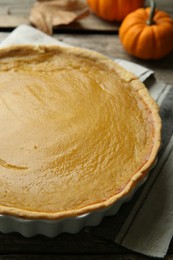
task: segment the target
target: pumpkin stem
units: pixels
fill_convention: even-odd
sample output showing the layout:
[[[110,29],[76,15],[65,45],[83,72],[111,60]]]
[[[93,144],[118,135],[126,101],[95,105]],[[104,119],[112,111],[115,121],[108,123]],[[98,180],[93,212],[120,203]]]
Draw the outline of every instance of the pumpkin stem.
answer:
[[[150,11],[149,18],[146,22],[147,25],[151,25],[155,24],[154,20],[153,19],[155,12],[156,4],[154,0],[150,0]]]

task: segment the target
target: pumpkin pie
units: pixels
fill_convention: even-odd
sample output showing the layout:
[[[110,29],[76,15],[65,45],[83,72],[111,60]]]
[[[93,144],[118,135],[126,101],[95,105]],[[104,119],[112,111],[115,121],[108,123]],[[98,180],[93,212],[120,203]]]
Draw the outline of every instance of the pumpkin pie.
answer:
[[[13,215],[33,219],[56,219],[78,215],[95,210],[108,207],[127,194],[145,177],[155,160],[160,144],[160,133],[161,123],[157,106],[142,83],[132,74],[102,55],[85,49],[49,46],[16,46],[0,49],[0,188],[0,214]]]

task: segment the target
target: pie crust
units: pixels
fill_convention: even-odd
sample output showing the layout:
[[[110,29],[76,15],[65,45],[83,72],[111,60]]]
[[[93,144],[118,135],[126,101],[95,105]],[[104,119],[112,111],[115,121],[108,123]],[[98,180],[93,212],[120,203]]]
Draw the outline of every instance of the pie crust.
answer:
[[[155,102],[150,96],[145,86],[134,75],[104,56],[95,52],[84,49],[52,46],[31,46],[18,46],[0,49],[0,168],[0,213],[32,219],[56,219],[79,215],[110,206],[123,197],[130,193],[133,189],[147,174],[154,162],[160,146],[160,137],[161,123],[158,107]]]

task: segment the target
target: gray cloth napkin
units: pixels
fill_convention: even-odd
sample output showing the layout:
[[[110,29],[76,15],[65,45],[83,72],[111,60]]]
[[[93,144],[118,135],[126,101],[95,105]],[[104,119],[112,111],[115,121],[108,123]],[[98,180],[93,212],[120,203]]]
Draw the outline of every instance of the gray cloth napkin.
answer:
[[[18,44],[31,44],[38,45],[42,44],[49,45],[56,45],[65,46],[67,47],[71,45],[69,45],[53,38],[30,26],[25,25],[21,25],[10,34],[1,44],[1,46],[15,45]],[[132,72],[142,81],[143,81],[149,77],[150,75],[154,73],[153,71],[139,65],[123,60],[119,59],[114,60],[125,68]]]
[[[158,158],[158,162],[156,166],[151,172],[147,181],[135,194],[131,201],[123,205],[120,210],[116,215],[110,217],[106,217],[99,226],[88,228],[90,227],[85,228],[85,232],[90,232],[94,234],[118,243],[134,251],[150,256],[159,257],[163,257],[166,255],[173,232],[173,176],[173,121],[173,87],[156,81],[150,85],[149,90],[151,95],[158,103],[160,107],[160,112],[163,124],[162,131],[162,148],[159,153]],[[16,29],[2,42],[1,46],[6,46],[18,44],[44,44],[69,46],[29,26],[21,25]],[[144,67],[138,65],[124,60],[116,59],[115,61],[135,74],[142,81],[146,80],[154,72]]]
[[[160,113],[162,120],[162,147],[158,156],[158,162],[155,168],[151,171],[147,181],[135,194],[131,201],[121,207],[120,211],[116,215],[104,219],[99,227],[87,228],[87,231],[91,232],[96,235],[104,237],[132,250],[153,257],[163,257],[166,255],[173,233],[173,165],[173,90],[173,86],[161,84],[156,84],[158,92],[153,91],[156,100],[160,106]]]

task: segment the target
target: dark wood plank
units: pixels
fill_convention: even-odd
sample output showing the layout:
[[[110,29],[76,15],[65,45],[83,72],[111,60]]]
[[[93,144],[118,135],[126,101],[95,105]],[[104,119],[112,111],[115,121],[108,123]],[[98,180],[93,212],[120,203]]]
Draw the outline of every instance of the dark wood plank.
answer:
[[[119,58],[131,61],[151,69],[155,72],[155,77],[159,80],[166,82],[164,83],[172,84],[173,82],[173,52],[171,53],[166,57],[162,59],[153,61],[149,60],[147,61],[139,59],[136,58],[127,54],[124,49],[117,35],[77,35],[70,35],[72,34],[64,35],[56,35],[58,34],[54,35],[55,38],[61,41],[72,45],[90,49],[97,51],[109,57],[115,58]]]
[[[20,25],[21,24],[29,24],[29,18],[28,20],[30,10],[32,6],[36,1],[37,0],[26,0],[22,1],[18,0],[12,1],[14,0],[0,0],[0,28],[6,29],[11,28],[15,28],[15,27]],[[83,30],[92,31],[101,31],[99,32],[108,31],[113,32],[118,30],[119,25],[115,22],[107,22],[101,19],[100,19],[91,13],[90,16],[76,23],[74,23],[64,26],[59,26],[58,28],[65,31],[73,31],[71,30],[79,31]],[[173,4],[172,0],[157,0],[157,5],[158,9],[168,12],[173,18]],[[148,4],[147,0],[145,4]]]
[[[16,255],[4,255],[0,257],[0,259],[6,260],[11,259],[9,260],[19,259],[19,260],[23,259],[27,260],[31,259],[35,260],[36,259],[40,259],[47,260],[45,259],[55,260],[53,259],[66,260],[68,259],[73,260],[93,260],[91,259],[98,260],[120,260],[147,260],[151,258],[139,255],[135,255],[135,257],[133,254],[123,255],[119,254],[119,255],[110,254],[110,255],[72,255],[51,255],[53,254],[47,255],[41,255],[43,254],[37,255],[18,255],[14,254]]]
[[[84,35],[78,34],[62,34],[58,33],[60,34],[54,34],[53,37],[61,41],[71,45],[89,49],[97,51],[109,57],[115,58],[119,58],[131,61],[139,64],[154,70],[155,74],[155,77],[159,80],[166,82],[164,83],[172,84],[173,82],[173,52],[166,57],[162,59],[154,61],[147,61],[138,59],[127,54],[123,48],[123,47],[117,35],[106,35],[92,34],[94,35],[88,34]],[[4,32],[0,32],[0,42],[4,40],[9,34],[9,33]]]
[[[54,238],[48,238],[40,235],[30,238],[26,238],[16,233],[10,234],[4,234],[0,233],[0,255],[7,254],[30,254],[28,253],[37,254],[66,254],[64,253],[73,254],[108,254],[113,253],[117,254],[123,253],[127,253],[132,252],[114,243],[92,235],[83,231],[77,234],[62,234]]]
[[[21,24],[30,24],[28,19],[31,7],[37,1],[33,0],[23,1],[17,0],[13,1],[9,0],[5,1],[4,0],[0,0],[0,28],[8,29],[9,28],[14,28],[20,25]],[[117,31],[119,27],[117,23],[111,23],[100,19],[93,14],[91,13],[89,16],[75,23],[70,24],[65,26],[60,26],[57,28],[70,31],[73,30],[77,31],[81,30],[96,31]]]
[[[150,259],[143,256],[132,252],[112,242],[94,236],[83,231],[76,235],[64,234],[52,239],[41,236],[37,236],[33,238],[25,238],[18,234],[4,234],[0,233],[0,259],[46,259],[97,259],[119,259],[131,259],[135,260],[142,259]],[[117,35],[95,35],[65,34],[61,34],[62,31],[56,31],[57,33],[53,36],[63,42],[76,46],[87,48],[98,51],[110,57],[117,58],[121,58],[141,64],[154,70],[157,79],[169,83],[173,83],[173,52],[167,57],[161,60],[155,61],[143,61],[128,55],[124,50]],[[16,0],[0,0],[0,24],[3,19],[4,24],[11,23],[10,27],[12,28],[24,22],[20,19],[24,19],[27,24],[27,9],[34,0],[22,0],[24,1]],[[173,13],[171,5],[173,4],[172,0],[157,0],[163,10],[168,10]],[[173,259],[173,242],[171,242],[168,255],[165,259]],[[19,19],[15,21],[11,18],[12,12],[8,9],[9,5],[13,6],[13,13],[14,17],[19,17]],[[7,37],[9,33],[1,32],[0,35],[0,42]],[[99,31],[103,30],[103,33],[107,32],[108,28],[103,29],[103,25],[98,23],[99,28],[96,29]],[[77,24],[73,24],[70,30],[74,30],[74,26],[81,26]],[[16,9],[15,8],[16,3],[20,4],[20,8]],[[4,20],[3,12],[7,12],[7,16]],[[88,17],[90,24],[92,25],[92,21]]]

